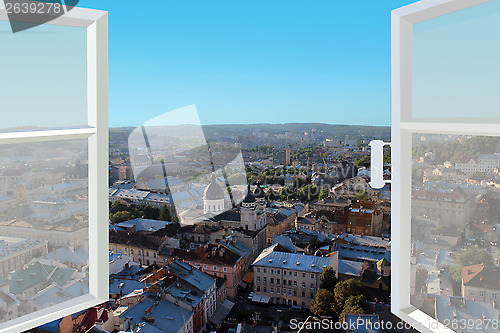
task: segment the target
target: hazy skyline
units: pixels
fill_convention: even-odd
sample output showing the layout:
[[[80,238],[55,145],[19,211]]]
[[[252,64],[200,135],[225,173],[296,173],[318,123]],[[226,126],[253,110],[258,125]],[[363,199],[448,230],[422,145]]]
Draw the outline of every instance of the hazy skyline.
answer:
[[[110,123],[110,127],[137,126],[165,112],[195,103],[203,124],[316,122],[337,124],[390,125],[390,11],[415,1],[317,1],[306,3],[295,1],[251,1],[241,2],[221,1],[216,3],[167,1],[145,6],[139,2],[81,0],[78,6],[109,11]]]

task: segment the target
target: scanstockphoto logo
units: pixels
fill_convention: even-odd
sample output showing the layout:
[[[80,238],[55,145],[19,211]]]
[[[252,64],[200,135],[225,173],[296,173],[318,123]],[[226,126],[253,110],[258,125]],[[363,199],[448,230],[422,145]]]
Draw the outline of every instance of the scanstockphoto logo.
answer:
[[[51,21],[65,14],[73,9],[79,2],[79,0],[47,0],[43,1],[21,0],[0,0],[0,9],[4,9],[7,15],[13,33],[23,31]]]

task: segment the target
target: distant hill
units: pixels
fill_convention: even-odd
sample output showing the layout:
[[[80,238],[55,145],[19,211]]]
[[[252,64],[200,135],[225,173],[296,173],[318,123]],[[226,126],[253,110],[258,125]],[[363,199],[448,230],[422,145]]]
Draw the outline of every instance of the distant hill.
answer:
[[[388,140],[390,137],[390,127],[386,126],[372,126],[350,125],[315,123],[286,123],[284,124],[232,124],[210,125],[204,125],[203,128],[205,134],[208,138],[220,136],[226,137],[231,136],[235,137],[240,136],[251,135],[255,132],[266,132],[270,135],[282,134],[286,132],[295,133],[302,133],[316,131],[318,137],[331,138],[338,138],[343,139],[347,134],[353,138],[379,138]],[[135,128],[131,127],[124,127],[120,128],[110,128],[110,141],[113,142],[127,141],[129,133]]]

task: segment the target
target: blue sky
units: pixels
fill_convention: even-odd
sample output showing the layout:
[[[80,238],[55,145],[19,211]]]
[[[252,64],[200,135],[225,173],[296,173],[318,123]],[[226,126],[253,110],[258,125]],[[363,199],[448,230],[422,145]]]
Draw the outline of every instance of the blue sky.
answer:
[[[314,122],[342,124],[390,125],[390,11],[415,1],[392,0],[376,1],[369,0],[279,1],[161,1],[151,2],[106,0],[81,0],[78,6],[109,11],[110,117],[110,126],[136,126],[165,112],[195,103],[203,124]]]

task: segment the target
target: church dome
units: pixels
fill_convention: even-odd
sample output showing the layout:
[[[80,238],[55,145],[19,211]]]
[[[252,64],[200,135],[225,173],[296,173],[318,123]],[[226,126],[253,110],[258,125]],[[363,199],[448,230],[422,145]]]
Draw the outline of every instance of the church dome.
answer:
[[[217,200],[224,199],[224,193],[225,195],[223,188],[215,181],[215,177],[212,177],[212,180],[210,184],[205,188],[204,193],[204,199],[209,200]]]
[[[265,198],[265,193],[263,188],[259,185],[258,184],[253,192],[253,196],[257,199],[260,199]]]
[[[248,186],[247,189],[247,193],[243,201],[243,203],[250,204],[255,202],[255,198],[253,194],[250,189],[250,186]]]

